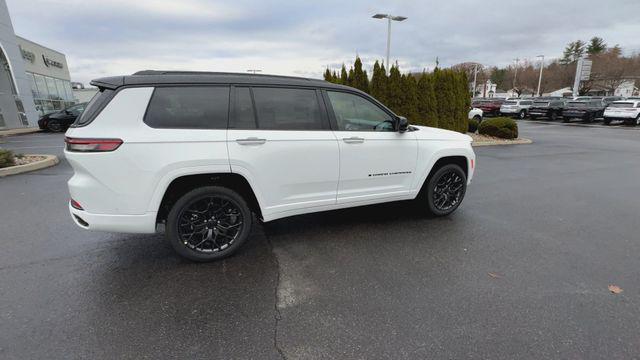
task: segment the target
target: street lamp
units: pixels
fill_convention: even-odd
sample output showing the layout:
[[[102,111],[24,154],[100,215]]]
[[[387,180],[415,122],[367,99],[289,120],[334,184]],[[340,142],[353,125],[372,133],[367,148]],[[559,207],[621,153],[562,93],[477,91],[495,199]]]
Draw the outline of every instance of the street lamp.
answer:
[[[516,86],[516,81],[517,73],[519,62],[519,58],[515,58],[517,59],[514,59],[515,65],[515,69],[513,82],[512,86],[515,90]]]
[[[386,63],[387,71],[390,71],[390,65],[389,61],[390,53],[391,31],[391,21],[403,21],[407,19],[407,17],[401,16],[396,16],[388,14],[376,14],[371,17],[377,19],[388,19],[388,27],[386,57]]]
[[[540,95],[540,91],[542,75],[544,64],[544,55],[538,55],[537,58],[541,58],[540,67],[539,78],[537,90],[537,92],[536,94],[538,98]]]

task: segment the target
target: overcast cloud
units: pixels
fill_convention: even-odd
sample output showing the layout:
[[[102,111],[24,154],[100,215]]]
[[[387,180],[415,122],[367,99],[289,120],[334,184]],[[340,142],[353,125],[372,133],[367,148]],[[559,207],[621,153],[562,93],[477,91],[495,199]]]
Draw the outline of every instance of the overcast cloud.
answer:
[[[488,65],[505,65],[517,58],[534,60],[536,55],[545,54],[548,58],[559,57],[565,44],[576,39],[586,40],[595,35],[603,37],[609,45],[620,44],[626,53],[640,52],[640,0],[595,1],[587,0],[559,1],[465,1],[461,0],[427,1],[271,1],[249,0],[219,1],[195,0],[165,1],[139,0],[7,0],[16,34],[65,53],[73,80],[85,82],[97,77],[130,73],[143,69],[170,69],[244,72],[248,69],[261,69],[264,73],[319,77],[327,66],[336,67],[343,62],[351,62],[357,53],[369,67],[374,60],[384,58],[386,43],[386,22],[370,18],[377,12],[408,16],[408,20],[393,24],[391,58],[399,62],[402,70],[419,70],[433,67],[437,56],[443,67],[470,60]]]

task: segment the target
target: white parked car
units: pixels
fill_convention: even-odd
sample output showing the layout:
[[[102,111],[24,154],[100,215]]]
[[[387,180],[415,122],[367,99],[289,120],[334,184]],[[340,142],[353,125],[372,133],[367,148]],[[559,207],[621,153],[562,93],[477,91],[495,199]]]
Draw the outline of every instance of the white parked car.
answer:
[[[468,115],[468,119],[473,119],[479,122],[479,123],[482,121],[483,117],[483,111],[480,109],[473,107],[472,107],[469,112]]]
[[[608,126],[613,121],[622,121],[628,125],[640,125],[640,99],[636,100],[628,100],[616,101],[608,105],[608,106],[604,111],[604,118],[603,123]]]
[[[243,74],[143,71],[130,76],[104,78],[91,82],[100,89],[77,121],[66,133],[65,156],[75,171],[68,183],[70,195],[69,210],[75,223],[83,229],[135,233],[155,233],[158,224],[165,224],[165,237],[179,254],[195,261],[208,261],[231,255],[246,241],[255,216],[265,222],[293,215],[393,201],[416,199],[425,211],[438,216],[448,215],[460,205],[474,173],[475,157],[469,136],[440,129],[411,125],[365,93],[352,88],[317,80],[287,77]]]
[[[524,119],[527,117],[529,109],[533,104],[533,100],[529,99],[509,99],[503,103],[500,108],[500,112],[501,114],[519,118],[520,119]]]

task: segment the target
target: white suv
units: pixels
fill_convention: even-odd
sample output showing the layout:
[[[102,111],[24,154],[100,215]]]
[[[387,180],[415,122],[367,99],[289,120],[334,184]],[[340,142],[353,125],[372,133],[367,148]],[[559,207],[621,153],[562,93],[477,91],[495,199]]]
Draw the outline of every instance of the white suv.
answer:
[[[620,120],[629,125],[640,125],[640,100],[623,100],[612,102],[604,111],[604,124],[608,125],[615,120]]]
[[[165,224],[165,236],[179,254],[195,261],[208,261],[228,256],[237,250],[248,237],[254,216],[266,222],[293,215],[400,200],[418,199],[424,210],[438,216],[448,215],[459,206],[474,172],[475,157],[469,136],[439,129],[408,125],[406,119],[395,114],[367,94],[352,88],[313,79],[243,74],[144,71],[133,75],[98,79],[91,83],[100,90],[67,133],[65,155],[75,172],[68,184],[71,197],[69,209],[76,224],[84,229],[136,233],[155,233],[158,224]]]
[[[509,99],[502,104],[500,109],[500,113],[506,115],[511,115],[512,117],[516,117],[520,119],[525,119],[528,113],[529,109],[533,104],[533,100],[529,99]]]

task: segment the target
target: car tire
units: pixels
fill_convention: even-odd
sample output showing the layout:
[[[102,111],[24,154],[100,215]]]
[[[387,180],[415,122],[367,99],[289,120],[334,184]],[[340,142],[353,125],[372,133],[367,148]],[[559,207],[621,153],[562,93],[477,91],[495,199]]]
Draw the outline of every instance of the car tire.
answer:
[[[218,260],[234,254],[245,243],[249,236],[254,216],[244,198],[234,191],[224,187],[214,186],[206,186],[191,191],[180,197],[172,207],[167,217],[165,236],[167,240],[177,253],[183,257],[196,262],[206,262]]]
[[[62,124],[57,120],[49,120],[47,123],[47,129],[51,132],[60,132],[64,131]]]
[[[611,124],[611,119],[604,118],[603,121],[603,125],[607,125],[607,126]]]
[[[460,166],[453,164],[448,164],[439,168],[435,172],[429,179],[426,185],[422,199],[427,201],[427,208],[428,214],[439,217],[449,215],[457,209],[463,200],[466,192],[467,180],[465,173]],[[449,199],[452,195],[455,199]],[[449,186],[454,186],[453,190]]]
[[[521,120],[526,118],[526,112],[525,110],[521,110],[518,114],[518,119],[520,119]]]
[[[481,123],[482,119],[482,117],[478,115],[474,115],[476,116],[473,116],[473,120],[475,120],[479,123]]]
[[[537,116],[533,115],[531,115],[528,117],[532,120],[537,120]]]
[[[555,111],[551,111],[549,116],[550,120],[555,121],[558,119],[558,113]]]

